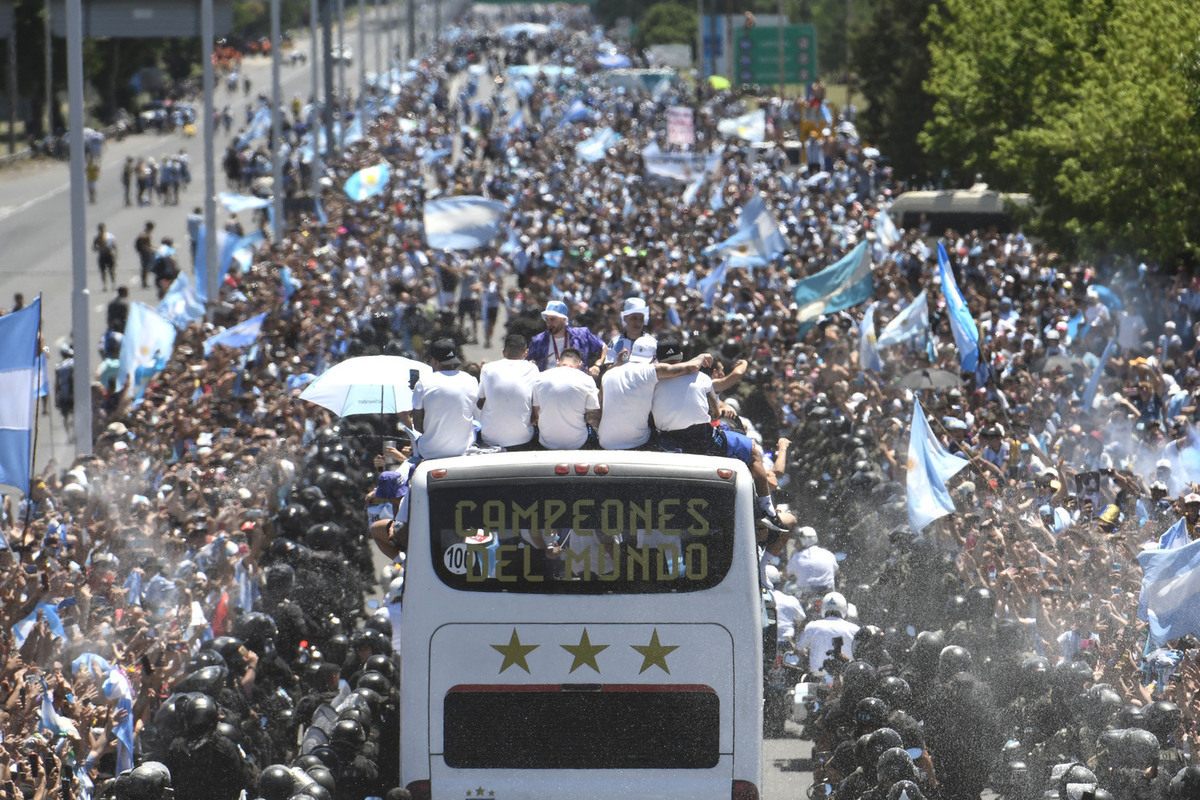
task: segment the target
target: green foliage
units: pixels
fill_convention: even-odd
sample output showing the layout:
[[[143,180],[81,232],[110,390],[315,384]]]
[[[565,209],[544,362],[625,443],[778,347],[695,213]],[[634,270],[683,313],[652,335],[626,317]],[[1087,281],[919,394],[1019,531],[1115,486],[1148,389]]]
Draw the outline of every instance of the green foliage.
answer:
[[[1200,219],[1192,212],[1200,203],[1200,167],[1192,156],[1200,147],[1196,100],[1200,95],[1197,65],[1200,19],[1189,9],[1165,0],[944,0],[929,15],[931,69],[926,88],[935,99],[933,113],[920,139],[932,157],[960,170],[978,171],[999,188],[1030,190],[1041,212],[1036,229],[1065,252],[1088,256],[1125,255],[1156,260],[1168,267],[1200,262]]]
[[[697,40],[698,22],[694,9],[679,3],[669,1],[657,3],[649,8],[639,22],[636,38],[634,43],[637,48],[643,48],[656,44],[692,44]]]
[[[933,113],[933,99],[922,87],[930,71],[928,40],[921,26],[935,0],[879,0],[869,18],[855,28],[852,35],[853,68],[858,80],[858,88],[866,98],[866,108],[859,118],[860,132],[866,140],[887,154],[897,175],[902,178],[923,178],[931,173],[932,165],[917,141],[920,129]]]

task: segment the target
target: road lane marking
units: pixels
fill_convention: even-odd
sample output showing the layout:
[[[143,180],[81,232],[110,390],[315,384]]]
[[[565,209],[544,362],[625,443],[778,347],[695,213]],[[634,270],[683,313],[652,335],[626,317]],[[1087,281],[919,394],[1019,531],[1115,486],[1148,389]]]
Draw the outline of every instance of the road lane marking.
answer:
[[[71,184],[67,183],[56,188],[38,197],[32,199],[17,206],[8,208],[0,212],[0,223],[13,216],[67,191]]]

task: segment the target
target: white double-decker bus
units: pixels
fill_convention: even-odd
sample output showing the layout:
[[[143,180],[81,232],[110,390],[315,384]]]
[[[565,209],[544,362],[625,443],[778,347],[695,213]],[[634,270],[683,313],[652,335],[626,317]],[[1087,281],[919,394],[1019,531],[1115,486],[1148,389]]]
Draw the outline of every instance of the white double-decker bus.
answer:
[[[402,631],[401,780],[416,798],[511,800],[666,798],[756,800],[761,782],[762,714],[762,638],[751,477],[742,463],[728,459],[633,451],[501,453],[421,463],[411,480],[409,536]]]

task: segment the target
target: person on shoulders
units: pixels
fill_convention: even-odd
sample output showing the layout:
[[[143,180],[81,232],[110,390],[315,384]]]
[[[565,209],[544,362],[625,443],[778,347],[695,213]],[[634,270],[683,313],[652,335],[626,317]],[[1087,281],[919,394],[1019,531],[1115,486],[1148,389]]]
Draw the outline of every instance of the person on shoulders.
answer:
[[[526,449],[536,444],[536,432],[532,420],[533,405],[532,401],[533,387],[539,373],[537,366],[524,358],[529,348],[525,337],[519,334],[511,334],[504,340],[503,359],[485,364],[481,368],[477,406],[479,410],[477,414],[481,426],[480,438],[484,444],[514,450]]]
[[[605,354],[605,344],[586,327],[572,327],[568,325],[568,308],[565,302],[555,300],[548,302],[542,316],[547,330],[538,334],[531,341],[526,358],[544,372],[558,366],[566,349],[575,349],[581,356],[580,368],[585,370],[593,377],[599,377],[599,368]]]
[[[600,420],[600,405],[599,392],[593,379],[582,370],[583,355],[575,348],[568,348],[561,354],[557,367],[542,372],[534,383],[532,399],[534,423],[538,426],[539,440],[544,448],[554,450],[581,449],[594,440],[594,425]]]
[[[653,363],[657,357],[657,341],[651,335],[643,335],[636,340],[628,351],[622,351],[623,360],[608,368],[602,379],[601,390],[602,412],[597,432],[601,448],[609,450],[638,448],[647,444],[651,437],[650,415],[654,396],[654,387],[659,381],[698,372],[701,368],[712,365],[712,356],[706,353],[685,362],[673,363]]]
[[[420,459],[449,457],[463,455],[473,443],[475,437],[474,416],[478,395],[478,383],[475,378],[459,369],[462,363],[458,345],[453,339],[443,338],[432,343],[430,351],[433,373],[422,377],[413,389],[413,411],[401,413],[402,421],[423,432],[415,447],[415,455]]]

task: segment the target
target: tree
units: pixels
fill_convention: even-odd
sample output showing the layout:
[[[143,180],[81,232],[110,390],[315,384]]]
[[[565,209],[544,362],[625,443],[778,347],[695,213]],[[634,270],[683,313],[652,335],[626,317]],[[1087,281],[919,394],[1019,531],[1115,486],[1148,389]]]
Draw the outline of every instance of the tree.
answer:
[[[880,0],[869,18],[852,33],[853,69],[858,77],[858,86],[867,100],[866,108],[860,117],[860,129],[865,139],[887,154],[898,177],[905,179],[927,177],[932,171],[930,161],[918,143],[919,130],[933,114],[933,98],[922,87],[930,71],[928,37],[922,28],[934,0]]]
[[[695,11],[687,6],[669,1],[655,4],[649,8],[639,22],[634,44],[639,49],[656,44],[694,44],[697,38],[698,23]]]

